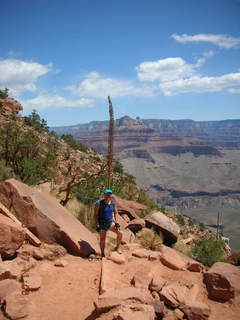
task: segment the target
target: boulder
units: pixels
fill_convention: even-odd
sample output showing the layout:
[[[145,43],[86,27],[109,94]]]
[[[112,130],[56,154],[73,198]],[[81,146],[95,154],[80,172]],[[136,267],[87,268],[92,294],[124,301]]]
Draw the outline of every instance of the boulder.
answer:
[[[42,282],[42,279],[38,272],[35,270],[29,270],[31,271],[23,275],[23,281],[24,285],[27,290],[32,291],[38,290],[41,286]]]
[[[158,231],[163,233],[164,237],[164,243],[168,245],[170,245],[176,242],[178,238],[180,231],[180,227],[171,219],[166,216],[166,215],[159,211],[153,211],[143,219],[146,221],[146,227],[151,228],[153,228]]]
[[[151,282],[149,286],[149,290],[151,291],[160,292],[162,289],[167,283],[167,281],[160,276],[161,275],[155,274],[154,275]]]
[[[21,110],[22,112],[23,108],[21,104],[16,100],[12,98],[7,98],[3,99],[0,99],[0,105],[1,109],[2,109],[9,113],[13,113],[18,114]]]
[[[109,256],[108,255],[108,259],[113,261],[114,262],[118,264],[124,264],[126,261],[125,257],[123,256],[125,255],[120,254],[117,252],[111,252]]]
[[[185,303],[185,301],[188,296],[188,291],[189,289],[185,286],[181,286],[178,284],[173,284],[165,286],[164,286],[160,292],[159,291],[159,295],[162,301],[164,301],[165,304],[173,308],[176,308]]]
[[[17,281],[12,279],[8,279],[0,281],[0,300],[2,303],[4,299],[10,294],[14,292],[21,292],[21,286],[20,282]]]
[[[154,303],[154,300],[149,291],[137,288],[131,287],[124,287],[120,288],[116,288],[107,290],[106,292],[99,296],[98,300],[94,303],[96,308],[96,309],[99,313],[106,312],[115,307],[125,304],[129,301],[134,302],[139,302],[143,304],[148,304],[150,305]]]
[[[229,263],[234,264],[232,265],[240,266],[240,250],[236,250],[235,252],[234,250],[228,258]]]
[[[137,249],[132,252],[132,256],[140,258],[148,258],[149,254],[149,251],[145,250],[147,249],[142,248],[141,249]]]
[[[57,243],[64,246],[70,253],[82,256],[89,256],[91,253],[100,252],[99,244],[95,235],[93,234],[74,217],[66,208],[62,206],[55,200],[49,196],[38,191],[14,179],[9,179],[0,185],[0,200],[8,209],[12,211],[21,222],[34,234],[42,241],[52,244]]]
[[[137,218],[139,219],[134,219],[129,222],[127,226],[127,228],[128,228],[133,232],[135,233],[140,231],[141,229],[145,227],[145,220],[143,219]]]
[[[5,298],[5,306],[4,311],[8,318],[12,319],[10,320],[20,319],[25,317],[29,314],[28,301],[27,297],[18,292],[14,292],[10,294]]]
[[[161,252],[160,261],[166,266],[174,270],[185,270],[187,265],[188,259],[187,257],[182,255],[176,250],[172,248],[162,245],[160,251],[161,249]]]
[[[153,307],[149,305],[137,304],[128,304],[130,305],[125,305],[121,306],[120,310],[118,310],[115,314],[114,312],[113,320],[154,320],[155,318],[155,312]]]
[[[126,200],[122,199],[119,197],[115,195],[113,197],[116,202],[118,211],[119,211],[120,216],[122,214],[127,214],[130,219],[130,220],[139,218],[139,217],[133,207],[133,202],[130,202]],[[130,203],[131,207],[129,205]]]
[[[0,215],[0,254],[4,260],[11,257],[15,255],[17,249],[20,248],[23,243],[25,238],[25,234],[24,230],[10,219],[1,214]]]
[[[152,281],[155,272],[154,268],[145,266],[143,266],[138,270],[137,270],[132,279],[131,282],[132,285],[137,288],[140,288],[148,290],[149,286]]]
[[[33,258],[29,257],[28,256],[28,260],[22,259],[22,257],[18,257],[13,260],[5,261],[4,260],[3,267],[10,272],[10,278],[15,279],[22,280],[23,275],[27,272],[32,269],[36,266],[36,262]]]
[[[186,301],[186,302],[181,308],[181,309],[187,318],[189,320],[206,320],[208,319],[210,314],[210,310],[209,306],[203,303],[196,301]]]
[[[207,271],[209,272],[204,273],[204,282],[206,286],[208,293],[209,298],[215,300],[224,302],[229,300],[235,297],[240,295],[240,269],[237,267],[230,264],[221,262],[217,262]]]
[[[149,254],[148,260],[149,259],[151,261],[155,261],[160,259],[161,253],[158,251],[151,251]]]
[[[0,265],[0,281],[3,280],[11,278],[11,274],[9,270],[4,268],[3,265]]]

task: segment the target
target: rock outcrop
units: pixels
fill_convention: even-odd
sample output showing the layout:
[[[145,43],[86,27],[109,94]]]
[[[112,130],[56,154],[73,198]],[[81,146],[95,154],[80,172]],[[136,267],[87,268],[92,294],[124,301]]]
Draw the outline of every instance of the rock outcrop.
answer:
[[[88,256],[92,253],[100,251],[98,242],[95,236],[61,205],[50,197],[14,179],[9,179],[0,185],[0,200],[9,210],[13,212],[20,221],[41,240],[47,243],[57,243],[64,246],[70,253],[83,256]]]
[[[2,257],[4,259],[12,257],[21,246],[26,236],[24,230],[10,219],[0,214],[0,254]]]
[[[235,297],[240,295],[240,269],[230,264],[220,262],[216,262],[204,275],[204,282],[206,285],[208,291],[209,297],[214,300],[221,301],[227,301]]]
[[[159,211],[153,211],[148,215],[144,218],[146,222],[146,227],[152,228],[150,227],[152,227],[158,231],[163,233],[164,237],[164,242],[169,245],[170,245],[176,242],[178,238],[180,231],[180,229],[178,225],[171,219],[170,219],[165,215]]]

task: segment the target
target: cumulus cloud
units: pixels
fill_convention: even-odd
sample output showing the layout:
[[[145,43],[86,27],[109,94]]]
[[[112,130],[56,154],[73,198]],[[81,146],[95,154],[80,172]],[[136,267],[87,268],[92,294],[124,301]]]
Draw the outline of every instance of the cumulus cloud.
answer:
[[[67,99],[61,96],[57,95],[49,95],[41,94],[36,97],[31,99],[21,101],[24,106],[24,109],[37,109],[37,110],[49,108],[70,107],[84,108],[92,106],[93,100],[87,98],[73,99]]]
[[[0,61],[0,88],[5,88],[5,87],[9,88],[11,93],[14,95],[18,95],[24,92],[28,91],[32,92],[36,90],[36,83],[38,78],[46,74],[52,70],[52,65],[50,64],[45,65],[35,62],[28,62],[20,60],[14,59],[5,59]]]
[[[240,94],[240,88],[229,88],[228,91],[229,93],[236,94]]]
[[[197,76],[191,77],[187,79],[178,79],[178,80],[160,83],[159,87],[161,92],[165,95],[170,96],[190,92],[217,92],[229,87],[236,86],[240,86],[240,73],[229,73],[231,74],[226,74],[222,76],[214,77],[201,77]]]
[[[172,34],[171,37],[176,40],[176,41],[181,43],[198,42],[208,42],[218,46],[225,49],[236,48],[240,47],[240,37],[235,37],[229,36],[222,34],[199,34],[193,35],[181,34],[183,35]]]
[[[75,85],[66,87],[65,89],[69,90],[76,95],[80,96],[91,97],[97,98],[104,99],[109,95],[112,97],[133,96],[138,96],[153,95],[152,88],[144,87],[137,87],[129,80],[122,80],[105,77],[97,72],[92,72],[87,74],[85,78],[81,81],[79,85]]]
[[[196,75],[195,65],[188,64],[180,57],[175,58],[168,58],[160,60],[154,61],[150,61],[141,63],[136,69],[139,80],[142,81],[152,82],[153,81],[158,80],[162,82],[171,81],[179,79],[186,78]]]
[[[140,81],[153,82],[158,83],[158,88],[163,95],[170,96],[190,92],[215,92],[219,91],[240,85],[240,73],[232,73],[214,77],[208,77],[200,74],[199,69],[205,62],[210,57],[214,54],[211,50],[203,54],[203,56],[196,60],[196,64],[189,64],[183,59],[179,57],[173,58],[168,58],[160,60],[141,63],[136,69]],[[231,89],[227,90],[231,93],[235,93],[237,89]]]

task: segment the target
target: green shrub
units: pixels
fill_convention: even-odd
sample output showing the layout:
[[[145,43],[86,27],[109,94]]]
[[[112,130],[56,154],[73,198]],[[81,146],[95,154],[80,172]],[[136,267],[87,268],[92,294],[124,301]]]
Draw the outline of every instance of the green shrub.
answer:
[[[225,249],[224,251],[225,244],[224,240],[220,239],[218,239],[213,235],[207,235],[201,239],[193,246],[192,251],[192,255],[195,259],[199,261],[205,265],[210,267],[211,266],[216,262],[226,262],[226,258]]]
[[[185,244],[181,241],[178,241],[172,245],[172,248],[190,257],[191,257],[191,246]]]
[[[177,214],[176,216],[178,224],[184,226],[185,225],[185,221],[184,217],[180,214]]]
[[[61,135],[61,138],[72,148],[76,150],[83,151],[81,152],[86,152],[89,148],[84,145],[78,141],[74,139],[74,137],[70,134],[65,134]]]
[[[148,229],[150,230],[142,230],[136,234],[137,240],[137,242],[141,244],[144,248],[156,251],[159,251],[163,242],[163,235],[161,234],[158,235],[158,234],[153,231],[154,230]]]
[[[0,160],[0,183],[8,179],[13,177],[13,173],[11,169],[12,168],[10,168],[5,165],[5,161],[4,160]]]
[[[0,89],[0,99],[4,99],[8,97],[8,89],[6,88],[3,90]]]
[[[49,127],[47,125],[47,121],[41,118],[37,112],[36,110],[33,110],[31,114],[28,116],[23,117],[24,123],[29,126],[33,127],[36,131],[41,132],[49,132]]]

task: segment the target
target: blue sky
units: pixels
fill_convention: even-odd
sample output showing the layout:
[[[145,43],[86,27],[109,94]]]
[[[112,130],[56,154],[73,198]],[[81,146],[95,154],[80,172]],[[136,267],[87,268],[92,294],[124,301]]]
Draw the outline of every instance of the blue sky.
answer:
[[[168,119],[219,120],[240,118],[240,0],[234,0],[120,0],[37,0],[14,0],[4,1],[0,0],[1,16],[0,24],[1,34],[0,57],[0,88],[9,88],[12,95],[22,102],[24,109],[23,114],[29,114],[32,109],[37,109],[39,113],[51,126],[76,124],[97,120],[104,120],[108,118],[107,96],[111,95],[116,119],[126,114],[132,117]]]

